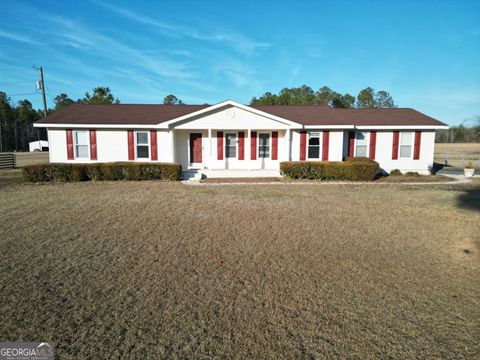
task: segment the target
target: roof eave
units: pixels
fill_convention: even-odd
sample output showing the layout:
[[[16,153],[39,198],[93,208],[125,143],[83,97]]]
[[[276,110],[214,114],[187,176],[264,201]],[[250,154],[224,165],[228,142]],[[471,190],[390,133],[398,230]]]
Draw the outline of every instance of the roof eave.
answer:
[[[361,125],[355,126],[356,129],[363,130],[432,130],[443,129],[447,129],[450,127],[447,125],[442,125],[438,124],[440,125]]]
[[[152,125],[146,124],[82,124],[60,123],[34,123],[32,126],[40,128],[62,128],[60,129],[68,128],[77,128],[100,129],[124,129],[128,128],[139,129],[151,129],[160,128],[158,124],[150,124]]]

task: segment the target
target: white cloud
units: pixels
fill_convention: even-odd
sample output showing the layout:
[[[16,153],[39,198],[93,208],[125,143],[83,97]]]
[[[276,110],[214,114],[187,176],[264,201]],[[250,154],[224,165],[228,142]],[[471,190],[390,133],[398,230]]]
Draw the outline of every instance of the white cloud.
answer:
[[[199,76],[192,70],[187,62],[170,59],[162,55],[153,53],[148,53],[126,44],[110,36],[89,30],[82,23],[73,21],[59,16],[50,16],[48,21],[59,30],[52,37],[54,41],[78,48],[90,51],[92,57],[100,55],[107,58],[124,61],[128,58],[133,66],[140,67],[149,72],[163,78],[176,79],[193,79]]]
[[[137,13],[129,9],[123,8],[105,3],[101,1],[95,1],[95,3],[131,20],[147,25],[151,26],[161,31],[163,35],[174,37],[186,37],[204,41],[222,43],[234,49],[239,52],[250,55],[256,51],[268,48],[271,45],[268,43],[255,41],[238,32],[223,29],[212,33],[206,31],[202,32],[197,29],[178,24],[172,25]]]
[[[0,30],[0,37],[11,40],[20,42],[32,44],[37,44],[39,45],[42,44],[33,40],[28,37],[18,34],[10,32]]]

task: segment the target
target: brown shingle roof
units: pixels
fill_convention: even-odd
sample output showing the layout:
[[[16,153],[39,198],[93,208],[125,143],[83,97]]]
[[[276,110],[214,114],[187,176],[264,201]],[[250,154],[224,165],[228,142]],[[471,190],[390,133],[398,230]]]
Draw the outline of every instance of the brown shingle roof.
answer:
[[[445,124],[413,109],[405,108],[383,109],[341,109],[318,105],[273,105],[271,106],[251,106],[255,109],[305,125],[321,125],[394,126],[424,125],[439,126],[444,126]],[[36,123],[55,124],[120,124],[155,125],[208,107],[208,105],[157,105],[135,104],[96,105],[74,104],[64,109],[54,113]]]
[[[117,124],[121,125],[125,124],[154,125],[185,115],[207,107],[210,105],[164,105],[142,104],[126,104],[104,105],[76,104],[72,104],[66,108],[54,113],[36,123],[59,124],[105,124],[112,125]]]
[[[359,109],[354,108],[346,109],[317,105],[290,105],[288,106],[276,105],[270,106],[252,106],[255,108],[262,111],[306,125],[345,125],[368,126],[378,126],[385,125],[389,126],[396,125],[400,126],[417,125],[427,125],[439,126],[447,125],[413,109],[407,108]]]

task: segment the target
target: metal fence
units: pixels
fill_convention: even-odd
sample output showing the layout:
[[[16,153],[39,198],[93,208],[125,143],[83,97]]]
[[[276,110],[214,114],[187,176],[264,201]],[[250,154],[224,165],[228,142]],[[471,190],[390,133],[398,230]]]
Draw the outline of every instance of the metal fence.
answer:
[[[478,168],[480,168],[480,152],[463,152],[450,151],[446,152],[435,152],[434,162],[447,166],[457,167],[459,168],[463,168],[468,165]]]
[[[0,153],[0,169],[19,168],[27,165],[43,163],[49,163],[49,152],[10,152],[8,153]]]
[[[15,153],[0,153],[0,169],[13,168],[16,166],[16,160]]]

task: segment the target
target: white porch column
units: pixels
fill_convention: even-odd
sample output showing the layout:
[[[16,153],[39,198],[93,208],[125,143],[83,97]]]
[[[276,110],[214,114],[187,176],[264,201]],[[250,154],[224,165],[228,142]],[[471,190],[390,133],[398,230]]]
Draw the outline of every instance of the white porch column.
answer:
[[[212,158],[213,154],[212,149],[212,130],[210,127],[208,130],[208,155],[207,164],[207,168],[210,169],[212,168]]]
[[[175,162],[175,151],[174,134],[174,130],[172,129],[168,131],[170,144],[171,150],[171,162]]]
[[[246,147],[245,156],[245,160],[246,160],[248,165],[248,169],[251,170],[251,131],[250,127],[247,131],[248,137],[247,135],[248,141],[245,145]]]
[[[287,129],[285,135],[285,143],[286,141],[285,148],[286,151],[285,158],[287,161],[291,161],[291,130],[289,129]]]

